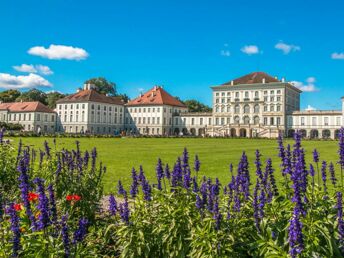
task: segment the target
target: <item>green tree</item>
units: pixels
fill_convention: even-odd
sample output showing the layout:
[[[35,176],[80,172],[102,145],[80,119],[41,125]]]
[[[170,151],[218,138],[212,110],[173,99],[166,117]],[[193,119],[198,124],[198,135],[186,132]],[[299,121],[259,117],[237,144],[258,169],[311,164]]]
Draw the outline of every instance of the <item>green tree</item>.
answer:
[[[118,94],[117,96],[121,98],[124,102],[124,103],[128,103],[130,99],[128,95],[124,94]]]
[[[54,109],[56,106],[56,101],[60,99],[65,97],[66,95],[56,91],[51,92],[46,94],[47,96],[47,103],[48,107],[51,107],[49,108]]]
[[[211,112],[212,110],[212,108],[196,100],[193,99],[189,100],[182,101],[188,108],[189,112]]]
[[[13,89],[9,89],[11,90],[5,90],[7,91],[0,92],[0,100],[3,102],[13,102],[21,95],[20,91]]]
[[[44,104],[47,105],[47,94],[40,90],[33,88],[26,92],[23,92],[16,100],[17,102],[22,101],[39,101]]]
[[[116,88],[116,84],[113,82],[108,81],[106,78],[102,77],[98,77],[96,78],[92,78],[86,81],[85,80],[85,84],[90,83],[90,84],[94,84],[96,87],[96,89],[95,90],[103,94],[108,94],[111,96],[117,96]]]

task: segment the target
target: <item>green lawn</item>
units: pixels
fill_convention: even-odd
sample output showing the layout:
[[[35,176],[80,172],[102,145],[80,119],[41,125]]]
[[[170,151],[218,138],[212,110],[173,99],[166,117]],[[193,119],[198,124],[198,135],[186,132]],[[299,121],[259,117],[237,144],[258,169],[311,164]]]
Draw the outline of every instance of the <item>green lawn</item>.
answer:
[[[280,161],[277,155],[277,144],[276,140],[257,139],[218,139],[182,138],[177,139],[155,138],[80,138],[81,148],[91,150],[94,146],[97,147],[99,158],[107,167],[107,173],[105,176],[105,192],[108,193],[114,190],[118,179],[122,180],[124,184],[128,186],[130,182],[131,167],[139,168],[141,164],[149,179],[155,181],[155,168],[157,160],[160,157],[164,163],[168,163],[172,167],[178,155],[181,155],[184,147],[187,147],[192,163],[195,154],[198,154],[201,162],[201,170],[200,175],[205,175],[213,178],[217,177],[223,182],[228,182],[229,178],[228,168],[230,163],[237,164],[243,150],[248,154],[252,176],[255,172],[254,167],[255,150],[259,149],[263,155],[264,160],[270,156],[273,160],[274,167],[278,169]],[[312,151],[315,147],[319,150],[321,159],[336,163],[337,159],[337,141],[304,141],[303,144],[306,150],[308,162],[312,159]],[[28,145],[32,145],[38,148],[43,148],[43,143],[45,139],[52,145],[53,138],[42,138],[22,138],[24,144]],[[57,144],[58,148],[69,148],[74,147],[76,139],[70,138],[57,138]],[[276,174],[277,180],[281,179],[280,171],[278,170]],[[12,138],[14,144],[19,143],[19,138]]]

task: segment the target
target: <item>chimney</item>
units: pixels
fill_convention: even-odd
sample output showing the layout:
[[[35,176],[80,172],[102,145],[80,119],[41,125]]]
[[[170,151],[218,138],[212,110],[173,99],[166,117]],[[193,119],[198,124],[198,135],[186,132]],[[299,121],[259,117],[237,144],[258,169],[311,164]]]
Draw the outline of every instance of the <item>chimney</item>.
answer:
[[[262,80],[263,85],[264,84],[266,83],[266,79],[264,77]]]
[[[231,86],[234,86],[234,81],[232,79],[231,84]]]

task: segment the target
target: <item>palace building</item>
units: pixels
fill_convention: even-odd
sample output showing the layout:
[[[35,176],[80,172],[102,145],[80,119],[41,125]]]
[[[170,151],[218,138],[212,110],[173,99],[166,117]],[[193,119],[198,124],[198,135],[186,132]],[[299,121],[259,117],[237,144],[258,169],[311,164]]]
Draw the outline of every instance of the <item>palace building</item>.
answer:
[[[57,132],[103,134],[150,135],[163,136],[176,135],[181,136],[185,135],[219,137],[252,137],[275,138],[281,133],[286,136],[292,136],[296,130],[300,131],[305,138],[337,138],[339,129],[344,125],[344,98],[342,98],[342,110],[312,110],[300,111],[300,98],[301,90],[283,78],[279,79],[262,72],[254,72],[241,77],[219,85],[212,86],[213,111],[208,113],[200,113],[188,112],[187,108],[183,103],[160,86],[156,86],[125,104],[120,98],[105,95],[97,92],[92,84],[85,84],[83,89],[78,89],[76,93],[57,101],[55,112],[38,102],[8,103],[0,104],[0,121],[23,124],[25,131]]]

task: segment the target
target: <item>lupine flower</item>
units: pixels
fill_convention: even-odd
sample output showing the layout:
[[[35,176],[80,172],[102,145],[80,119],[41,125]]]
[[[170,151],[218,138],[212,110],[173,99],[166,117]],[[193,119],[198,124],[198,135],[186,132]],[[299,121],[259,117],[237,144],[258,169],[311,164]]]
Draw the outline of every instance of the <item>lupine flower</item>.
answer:
[[[344,162],[344,127],[342,127],[339,132],[339,148],[338,152],[339,156],[339,162],[341,169],[341,184],[342,190],[343,192],[344,184],[344,178],[343,174]]]
[[[38,222],[38,229],[43,229],[47,227],[51,222],[49,216],[49,200],[46,195],[45,192],[44,183],[43,179],[39,178],[35,178],[33,182],[36,184],[38,188],[37,188],[39,195],[39,202],[37,207],[40,212],[39,211]]]
[[[256,168],[256,174],[261,181],[263,178],[263,174],[261,168],[262,165],[260,161],[261,154],[260,154],[259,150],[256,150],[255,155],[256,153],[256,158],[255,162]]]
[[[66,215],[62,216],[61,221],[61,232],[64,249],[65,255],[66,258],[70,256],[70,246],[69,231],[67,223],[68,217],[67,213]]]
[[[158,184],[157,187],[158,190],[162,190],[161,181],[164,176],[164,170],[163,172],[162,162],[160,158],[158,159],[158,163],[156,167],[156,175]]]
[[[337,212],[338,228],[339,238],[339,242],[342,253],[344,253],[344,228],[343,211],[343,207],[342,192],[338,192],[336,193],[337,199],[337,206],[336,204]]]
[[[328,162],[324,161],[322,163],[321,173],[322,171],[322,177],[324,189],[325,194],[327,191],[327,187],[326,183],[327,173],[327,163]]]
[[[43,161],[45,154],[46,156],[45,151],[44,153],[41,149],[40,151],[40,155],[39,164],[40,169],[42,166]]]
[[[319,154],[317,150],[318,149],[314,149],[313,154],[313,160],[315,163],[319,162]]]
[[[198,186],[197,179],[195,175],[192,179],[193,191],[193,192],[197,193],[199,191]]]
[[[142,189],[142,191],[144,195],[144,199],[147,201],[151,201],[151,187],[148,181],[146,179],[141,183]]]
[[[337,180],[335,176],[335,171],[334,164],[331,162],[329,165],[329,167],[330,179],[334,187],[335,185],[336,187],[336,182]]]
[[[199,160],[198,155],[195,155],[194,168],[196,172],[199,172],[200,170],[200,166],[201,164]]]
[[[298,206],[295,206],[294,211],[292,217],[290,221],[289,232],[288,236],[289,240],[289,244],[290,248],[289,253],[293,258],[300,254],[304,248],[303,238],[302,229],[302,224],[300,220],[300,212],[297,207]]]
[[[198,194],[196,197],[196,201],[195,203],[196,207],[198,210],[202,210],[204,208],[204,204],[202,199]]]
[[[172,177],[171,183],[172,187],[182,186],[181,185],[183,180],[183,176],[182,171],[181,162],[180,158],[178,158],[176,164],[174,166],[171,177]]]
[[[222,218],[222,215],[219,209],[218,198],[215,198],[214,202],[214,206],[212,210],[213,210],[213,218],[215,221],[215,229],[218,230],[220,229],[221,222]]]
[[[34,230],[36,227],[36,221],[34,216],[32,212],[30,202],[28,198],[29,196],[29,189],[30,189],[28,172],[30,159],[29,154],[27,151],[23,151],[23,156],[19,159],[18,164],[17,170],[20,172],[19,180],[20,184],[19,186],[21,193],[21,198],[23,202],[26,212],[27,217],[29,218]]]
[[[97,151],[96,148],[93,148],[91,154],[91,159],[92,161],[91,162],[92,168],[91,168],[93,172],[95,169],[97,155]]]
[[[275,179],[274,174],[274,170],[272,166],[272,161],[270,157],[267,161],[267,165],[266,167],[268,171],[269,175],[270,182],[273,193],[274,196],[278,196],[279,195],[278,190]]]
[[[291,148],[290,144],[288,144],[286,149],[285,150],[285,156],[283,166],[283,174],[288,175],[286,174],[291,174],[292,172],[292,157]]]
[[[121,203],[119,207],[120,216],[123,222],[127,224],[129,224],[129,220],[130,212],[129,208],[128,201],[127,197],[124,198],[124,203]]]
[[[311,163],[310,165],[309,173],[314,179],[315,173],[314,167]]]
[[[264,209],[267,199],[266,201],[266,196],[264,191],[265,190],[261,189],[259,197],[258,214],[260,219],[264,217]],[[268,194],[268,202],[270,197],[271,199],[271,195]],[[268,192],[271,193],[271,192],[272,191]]]
[[[296,153],[297,158],[296,161],[295,168],[292,172],[291,177],[291,179],[293,183],[294,194],[292,198],[292,200],[295,204],[295,206],[298,212],[302,213],[304,216],[305,212],[303,208],[303,205],[301,197],[302,194],[301,191],[302,186],[301,188],[302,175],[304,168],[303,159],[301,158],[299,153]]]
[[[109,197],[109,211],[112,216],[115,216],[118,208],[117,207],[117,203],[115,198],[113,194],[112,193]]]
[[[44,141],[45,152],[48,158],[52,157],[51,156],[50,152],[51,148],[50,149],[49,145],[47,141]]]
[[[203,203],[202,207],[204,207],[207,202],[208,188],[207,183],[203,181],[203,183],[201,185],[200,189],[200,193],[202,197],[202,199],[201,199]]]
[[[18,257],[19,253],[20,249],[21,251],[21,246],[20,241],[21,235],[19,222],[19,218],[15,209],[13,203],[11,203],[8,208],[7,211],[8,215],[9,213],[11,226],[10,228],[13,234],[12,241],[12,256],[14,257]]]
[[[183,187],[186,189],[189,189],[191,185],[191,172],[189,168],[187,167],[185,172],[184,175]]]
[[[82,242],[85,237],[87,233],[88,224],[88,220],[85,218],[81,218],[78,223],[78,227],[74,233],[73,245],[79,242]]]
[[[253,204],[252,202],[253,208],[253,215],[255,222],[256,227],[259,232],[259,211],[258,198],[259,182],[258,178],[257,177],[256,185],[254,189],[253,198]]]
[[[165,169],[165,177],[169,180],[171,176],[170,171],[168,164],[166,164]]]
[[[233,164],[231,163],[229,167],[229,170],[232,177],[233,177]]]
[[[50,214],[52,222],[56,225],[57,223],[57,211],[55,197],[53,186],[52,184],[49,184],[47,190],[48,188],[49,196],[50,210]]]
[[[4,143],[3,142],[4,133],[5,129],[3,128],[1,128],[0,131],[0,144]]]
[[[88,165],[90,156],[88,151],[86,149],[83,160],[84,161],[84,165],[87,169]]]
[[[121,180],[118,180],[118,185],[117,186],[118,190],[118,194],[121,195],[125,195],[126,193],[126,192],[123,187]]]
[[[135,198],[138,192],[138,178],[135,168],[133,168],[132,171],[132,176],[131,174],[132,180],[132,185],[131,183],[130,193],[133,199],[134,198]]]
[[[184,171],[185,171],[186,167],[190,166],[189,165],[189,159],[188,152],[186,148],[184,148],[183,155],[182,154],[182,159]]]

